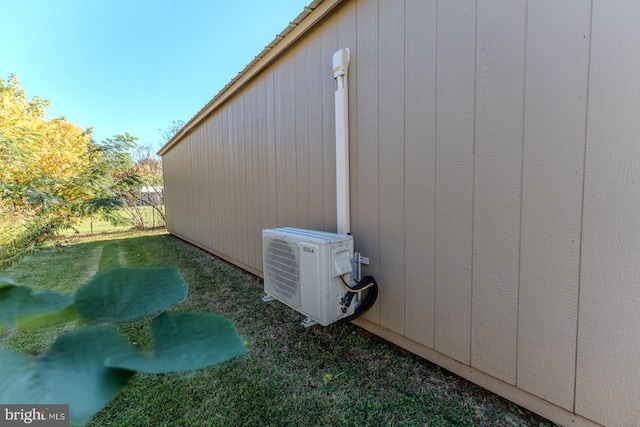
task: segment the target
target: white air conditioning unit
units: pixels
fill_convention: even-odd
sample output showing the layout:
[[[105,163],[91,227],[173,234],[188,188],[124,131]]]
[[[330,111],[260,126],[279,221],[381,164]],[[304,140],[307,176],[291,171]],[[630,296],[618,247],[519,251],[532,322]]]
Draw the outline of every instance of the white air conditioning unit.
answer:
[[[349,283],[353,257],[353,237],[348,235],[292,228],[267,229],[262,231],[264,286],[267,301],[273,297],[308,317],[302,324],[308,326],[318,323],[325,326],[354,314],[354,305],[346,306],[343,299],[347,290],[340,276],[349,275],[344,279]]]

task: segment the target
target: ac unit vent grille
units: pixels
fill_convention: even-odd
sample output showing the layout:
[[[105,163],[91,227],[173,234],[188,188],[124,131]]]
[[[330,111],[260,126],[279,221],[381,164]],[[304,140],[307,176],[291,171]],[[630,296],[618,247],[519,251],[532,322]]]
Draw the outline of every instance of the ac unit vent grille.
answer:
[[[269,241],[264,255],[265,265],[265,278],[270,287],[266,291],[276,297],[280,298],[297,307],[300,307],[300,287],[299,264],[297,257],[297,248],[295,243],[286,241],[280,238],[274,238]]]

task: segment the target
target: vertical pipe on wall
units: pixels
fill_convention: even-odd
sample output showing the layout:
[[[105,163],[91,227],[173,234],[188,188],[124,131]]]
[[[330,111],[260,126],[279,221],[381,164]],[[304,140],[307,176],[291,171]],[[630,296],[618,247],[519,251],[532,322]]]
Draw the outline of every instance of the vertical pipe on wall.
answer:
[[[350,58],[350,49],[341,49],[334,53],[333,58],[333,70],[337,85],[335,93],[335,115],[336,137],[336,184],[337,206],[337,232],[341,234],[350,234],[349,176],[349,137],[348,104],[347,72]]]

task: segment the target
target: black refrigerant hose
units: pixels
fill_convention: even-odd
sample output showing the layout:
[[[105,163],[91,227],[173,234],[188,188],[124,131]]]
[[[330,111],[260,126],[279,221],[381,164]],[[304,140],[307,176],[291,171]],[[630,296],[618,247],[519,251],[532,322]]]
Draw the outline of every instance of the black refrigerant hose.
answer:
[[[352,315],[339,320],[340,323],[352,321],[365,313],[376,301],[378,294],[378,284],[372,276],[365,276],[360,281],[356,282],[356,286],[349,287],[343,277],[341,278],[349,291],[345,297],[348,306],[350,305],[352,300],[356,294],[366,289],[369,291],[364,299],[356,309]]]

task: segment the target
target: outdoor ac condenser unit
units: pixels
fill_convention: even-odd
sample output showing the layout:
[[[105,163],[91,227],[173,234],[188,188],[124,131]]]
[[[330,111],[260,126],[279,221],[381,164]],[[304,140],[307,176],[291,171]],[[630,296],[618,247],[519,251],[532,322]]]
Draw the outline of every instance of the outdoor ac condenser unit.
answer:
[[[354,314],[354,306],[343,306],[345,287],[341,276],[350,274],[352,270],[353,250],[353,237],[348,235],[292,228],[267,229],[262,231],[264,284],[266,298],[275,298],[308,317],[302,324],[308,326],[318,323],[324,326]],[[349,283],[349,276],[345,280]]]

